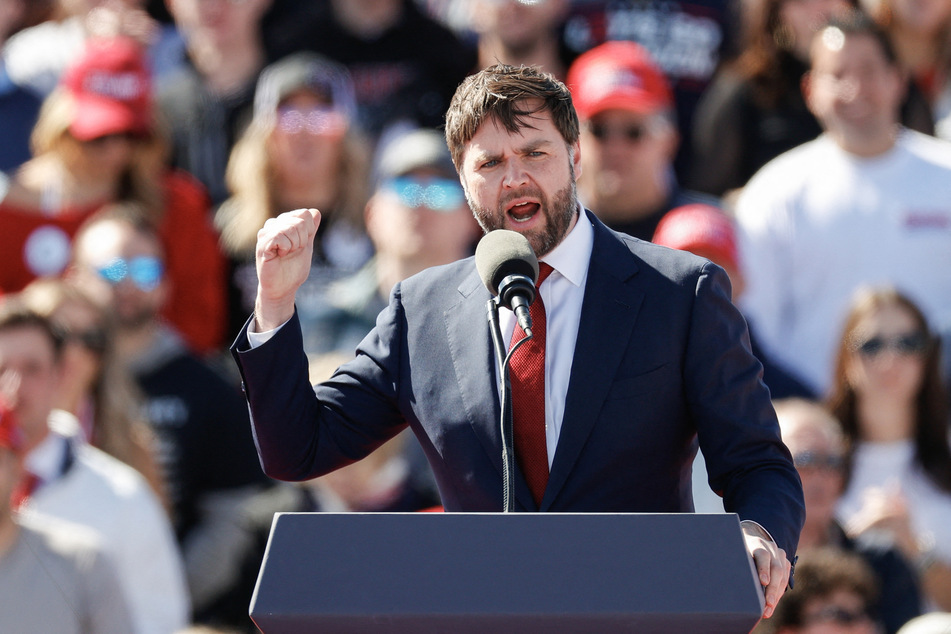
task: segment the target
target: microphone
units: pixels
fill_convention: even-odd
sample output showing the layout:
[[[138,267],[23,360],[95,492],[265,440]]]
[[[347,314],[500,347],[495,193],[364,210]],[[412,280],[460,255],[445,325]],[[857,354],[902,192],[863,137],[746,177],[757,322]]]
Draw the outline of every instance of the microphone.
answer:
[[[483,283],[492,295],[498,297],[501,304],[515,313],[520,327],[530,337],[532,325],[528,308],[535,299],[536,291],[535,284],[539,271],[537,258],[528,241],[522,234],[514,231],[500,229],[489,232],[478,243],[475,254],[475,263]]]

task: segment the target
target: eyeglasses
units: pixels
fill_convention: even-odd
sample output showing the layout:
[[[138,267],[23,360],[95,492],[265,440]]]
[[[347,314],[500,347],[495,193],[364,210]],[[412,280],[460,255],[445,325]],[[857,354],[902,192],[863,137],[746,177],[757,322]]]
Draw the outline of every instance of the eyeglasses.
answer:
[[[65,344],[72,343],[78,343],[92,352],[100,354],[106,350],[108,339],[107,334],[103,329],[94,327],[87,330],[81,331],[66,329],[61,330],[61,338]]]
[[[386,182],[384,187],[396,194],[401,204],[413,208],[426,207],[433,210],[448,213],[458,209],[465,203],[465,194],[459,182],[451,179],[442,178],[428,179],[422,179],[410,177],[397,177]]]
[[[104,279],[114,286],[119,284],[128,277],[140,290],[148,292],[155,289],[163,277],[164,269],[162,262],[157,257],[147,256],[141,256],[128,259],[120,258],[115,258],[104,266],[97,269],[97,273]]]
[[[818,469],[832,471],[841,471],[844,467],[844,460],[842,456],[831,454],[826,454],[810,451],[805,451],[795,454],[793,457],[794,466],[798,469]]]
[[[638,143],[649,135],[650,131],[648,124],[634,124],[622,126],[609,126],[602,123],[590,122],[586,125],[588,130],[594,138],[601,142],[605,141],[612,138],[618,138],[632,144]]]
[[[870,618],[867,610],[851,611],[838,606],[831,606],[803,619],[803,625],[810,625],[818,623],[835,623],[841,625],[850,625],[865,621]]]
[[[911,332],[892,337],[874,336],[857,343],[852,349],[864,357],[871,359],[890,349],[903,356],[909,356],[922,354],[928,346],[928,337],[923,332]]]
[[[297,134],[305,131],[313,135],[327,135],[338,134],[344,131],[347,126],[346,118],[337,110],[327,107],[316,107],[307,109],[288,107],[280,107],[278,111],[278,120],[277,125],[280,130],[289,134]]]

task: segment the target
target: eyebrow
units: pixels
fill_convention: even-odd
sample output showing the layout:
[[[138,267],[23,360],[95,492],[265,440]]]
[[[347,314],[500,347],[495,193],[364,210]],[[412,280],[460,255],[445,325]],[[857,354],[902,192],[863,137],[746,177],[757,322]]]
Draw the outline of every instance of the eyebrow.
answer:
[[[534,151],[552,146],[554,142],[548,139],[530,139],[516,149],[516,154],[523,155]],[[503,154],[499,152],[493,152],[481,151],[473,157],[477,163],[485,162],[491,160],[500,160]]]

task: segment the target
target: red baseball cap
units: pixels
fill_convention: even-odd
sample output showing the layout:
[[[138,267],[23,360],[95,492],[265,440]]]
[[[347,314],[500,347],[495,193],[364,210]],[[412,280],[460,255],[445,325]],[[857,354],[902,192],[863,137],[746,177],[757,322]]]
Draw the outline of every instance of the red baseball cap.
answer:
[[[16,416],[12,410],[3,399],[0,399],[0,447],[9,449],[16,453],[20,453],[23,447],[23,441]]]
[[[646,49],[636,43],[628,41],[608,41],[587,51],[575,60],[569,69],[566,83],[571,91],[574,104],[580,118],[587,119],[604,110],[611,109],[623,109],[645,114],[672,108],[673,100],[669,84],[663,73],[651,58]]]
[[[738,270],[739,262],[735,231],[732,221],[723,211],[712,205],[700,203],[696,203],[678,207],[667,212],[659,222],[652,240],[656,244],[705,255],[709,254],[716,264]]]
[[[111,134],[128,133],[147,136],[151,129],[151,78],[140,44],[128,37],[92,39],[88,41],[81,57],[64,74],[63,85],[75,101],[75,112],[69,129],[71,134],[79,140],[90,140]]]

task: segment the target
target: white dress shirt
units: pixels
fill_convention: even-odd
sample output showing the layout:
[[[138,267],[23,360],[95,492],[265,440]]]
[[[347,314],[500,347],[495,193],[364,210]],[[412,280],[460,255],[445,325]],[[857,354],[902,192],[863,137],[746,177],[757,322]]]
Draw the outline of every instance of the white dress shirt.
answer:
[[[546,438],[549,468],[552,463],[561,429],[571,369],[580,321],[584,292],[593,245],[593,228],[583,209],[579,209],[580,216],[574,227],[557,247],[541,259],[554,269],[538,290],[546,310],[545,394],[546,414]],[[502,308],[499,317],[500,325],[507,350],[513,334],[516,322],[514,312]]]

